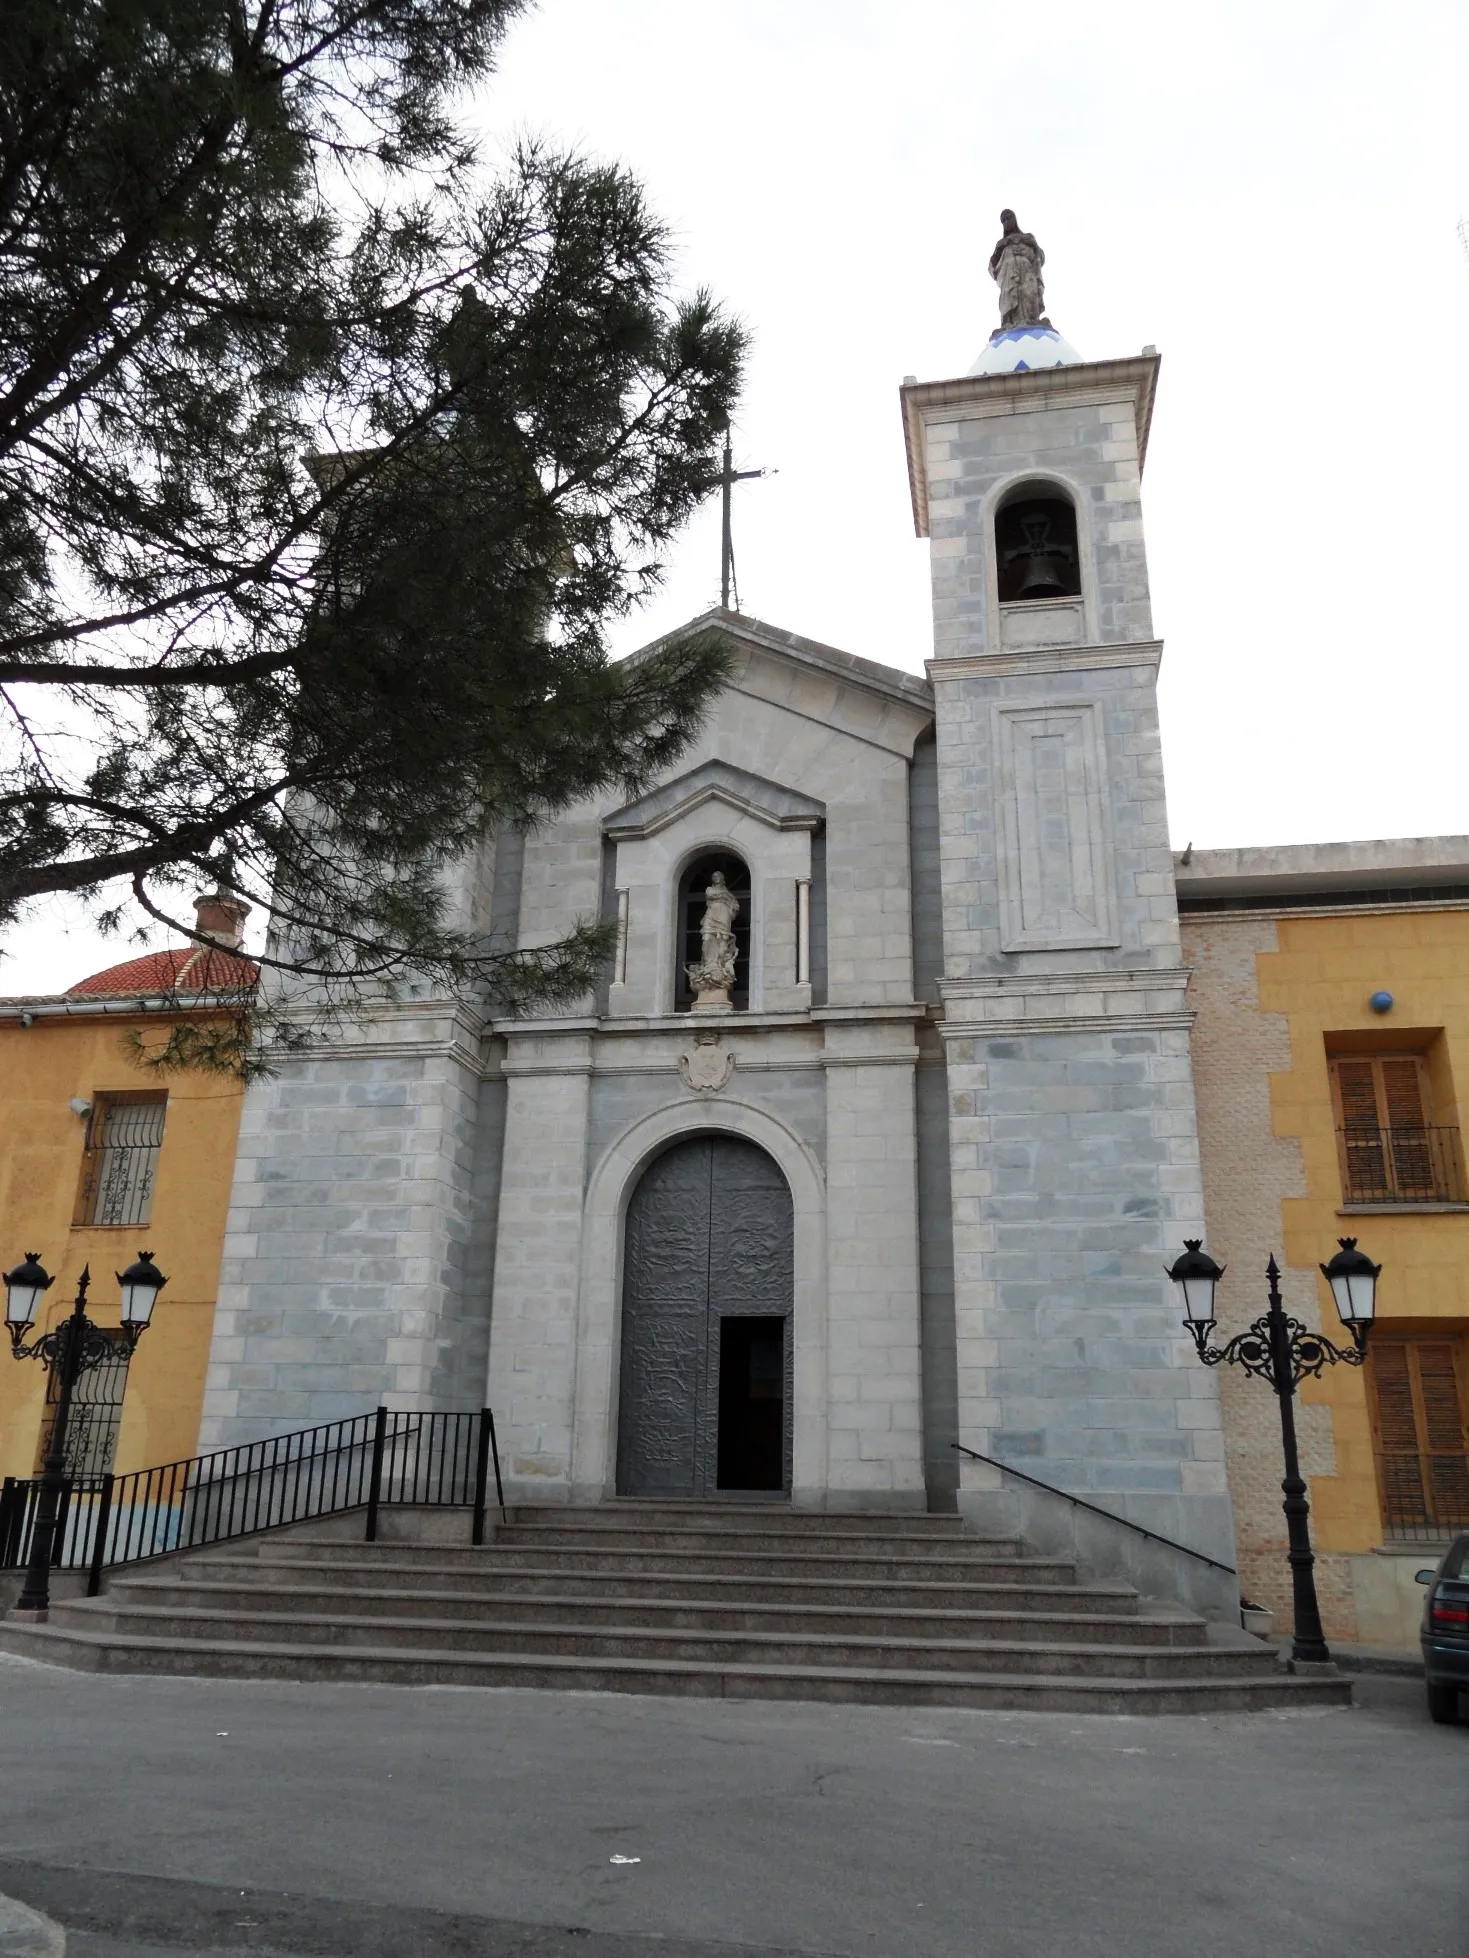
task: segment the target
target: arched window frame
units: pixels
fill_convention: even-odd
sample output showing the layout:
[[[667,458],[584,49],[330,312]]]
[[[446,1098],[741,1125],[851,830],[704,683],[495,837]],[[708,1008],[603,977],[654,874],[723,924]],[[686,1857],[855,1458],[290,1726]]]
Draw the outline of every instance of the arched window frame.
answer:
[[[1071,504],[1075,517],[1081,596],[1062,599],[1056,603],[1082,606],[1084,644],[1097,642],[1096,576],[1089,506],[1085,487],[1057,473],[1032,468],[1019,471],[994,485],[986,498],[981,512],[987,570],[988,641],[997,650],[1002,643],[997,534],[997,521],[1003,509],[1034,491],[1038,497],[1060,498]]]

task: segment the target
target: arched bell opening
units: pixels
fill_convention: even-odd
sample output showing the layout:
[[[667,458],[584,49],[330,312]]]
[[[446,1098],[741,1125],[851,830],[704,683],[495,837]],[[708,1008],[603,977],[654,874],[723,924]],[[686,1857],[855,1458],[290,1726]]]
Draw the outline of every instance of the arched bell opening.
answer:
[[[1065,494],[1052,484],[1018,485],[998,508],[995,521],[995,558],[999,602],[1006,604],[1046,601],[1080,596],[1082,588],[1075,506]]]
[[[738,1011],[749,1007],[751,931],[751,873],[742,859],[730,850],[703,853],[688,864],[679,881],[675,938],[677,948],[674,993],[675,1010],[689,1011],[696,997],[688,968],[699,964],[702,954],[702,925],[709,888],[718,872],[740,907],[732,925],[736,948],[735,976],[729,1002]]]

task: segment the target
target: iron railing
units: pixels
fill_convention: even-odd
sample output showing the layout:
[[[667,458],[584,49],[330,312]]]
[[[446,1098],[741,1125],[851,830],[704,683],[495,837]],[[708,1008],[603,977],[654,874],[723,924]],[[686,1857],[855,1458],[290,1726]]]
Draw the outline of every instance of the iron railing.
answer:
[[[1469,1507],[1439,1520],[1426,1520],[1420,1515],[1411,1519],[1388,1514],[1384,1520],[1384,1542],[1387,1546],[1411,1544],[1445,1547],[1461,1532],[1469,1529]]]
[[[1088,1511],[1141,1537],[1158,1543],[1233,1577],[1237,1576],[1237,1569],[1191,1547],[1138,1524],[1131,1520],[1003,1461],[956,1442],[950,1446],[965,1456],[984,1463],[1048,1493],[1061,1497],[1074,1506]]]
[[[1462,1530],[1469,1530],[1469,1460],[1462,1452],[1399,1452],[1384,1452],[1379,1456],[1384,1534],[1388,1543],[1446,1543]]]
[[[471,1541],[483,1544],[491,1471],[502,1521],[506,1514],[493,1415],[487,1408],[475,1413],[410,1413],[378,1411],[128,1474],[72,1477],[64,1483],[53,1554],[54,1568],[88,1571],[88,1595],[97,1595],[103,1570],[359,1508],[366,1511],[365,1540],[375,1540],[382,1508],[392,1506],[462,1507],[472,1511]],[[40,1488],[39,1478],[6,1477],[0,1488],[0,1569],[25,1567]]]
[[[1407,1204],[1427,1202],[1464,1202],[1465,1182],[1459,1129],[1452,1126],[1423,1126],[1392,1128],[1350,1125],[1338,1130],[1345,1202],[1352,1204]]]

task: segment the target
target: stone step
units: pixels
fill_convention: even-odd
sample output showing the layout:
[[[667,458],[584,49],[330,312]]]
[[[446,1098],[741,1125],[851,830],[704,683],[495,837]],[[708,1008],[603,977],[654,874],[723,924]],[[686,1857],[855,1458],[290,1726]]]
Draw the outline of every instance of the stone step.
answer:
[[[763,1502],[745,1500],[709,1501],[622,1498],[591,1504],[510,1504],[508,1522],[516,1525],[549,1521],[620,1531],[627,1528],[668,1526],[742,1530],[755,1529],[770,1533],[904,1534],[918,1537],[959,1536],[973,1541],[958,1515],[895,1511],[825,1511],[793,1509],[786,1500]],[[490,1517],[498,1520],[498,1511],[491,1505]]]
[[[907,1578],[934,1583],[984,1580],[1060,1584],[1074,1582],[1074,1565],[1067,1560],[989,1554],[984,1543],[957,1543],[949,1553],[797,1550],[646,1549],[614,1542],[583,1547],[528,1543],[456,1549],[436,1546],[313,1543],[305,1539],[281,1541],[260,1552],[263,1560],[358,1567],[380,1555],[428,1570],[537,1569],[611,1574],[801,1576],[854,1580]]]
[[[124,1605],[101,1599],[58,1606],[51,1620],[60,1629],[188,1643],[289,1642],[336,1648],[374,1647],[440,1653],[549,1655],[573,1658],[692,1661],[708,1665],[875,1668],[993,1674],[1014,1672],[1133,1678],[1211,1678],[1273,1674],[1279,1666],[1272,1647],[1246,1650],[989,1640],[860,1637],[849,1632],[801,1636],[782,1633],[666,1631],[643,1627],[612,1630],[570,1622],[525,1625],[494,1621],[282,1611],[261,1613]]]
[[[667,1599],[730,1597],[742,1603],[803,1602],[876,1608],[892,1605],[940,1609],[993,1608],[1129,1613],[1136,1611],[1137,1594],[1124,1586],[1056,1582],[1048,1573],[1055,1567],[1069,1573],[1071,1567],[1029,1562],[1013,1567],[1027,1575],[1011,1579],[990,1570],[962,1581],[863,1575],[790,1576],[677,1569],[673,1572],[498,1563],[482,1553],[474,1563],[437,1567],[390,1556],[349,1561],[278,1557],[263,1552],[256,1558],[227,1559],[214,1552],[191,1559],[189,1568],[207,1581],[240,1580],[287,1586],[304,1581],[356,1589],[406,1582],[428,1593],[470,1588],[486,1595],[517,1592],[549,1593],[594,1587],[609,1596]]]
[[[1350,1704],[1350,1679],[1301,1679],[1278,1671],[1267,1676],[1247,1672],[1173,1680],[1032,1673],[960,1673],[921,1669],[699,1663],[694,1661],[572,1658],[553,1654],[473,1653],[431,1654],[415,1649],[166,1638],[78,1631],[66,1624],[29,1626],[0,1623],[0,1649],[51,1662],[94,1671],[415,1684],[511,1686],[692,1696],[1110,1713],[1189,1713]]]
[[[880,1556],[929,1559],[1022,1560],[1026,1553],[1016,1539],[836,1531],[766,1532],[753,1527],[715,1529],[697,1525],[631,1523],[624,1528],[565,1523],[542,1518],[532,1522],[496,1526],[491,1545],[495,1550],[549,1547],[601,1551],[611,1547],[621,1550],[670,1550],[759,1556],[818,1555],[866,1558]]]
[[[114,1582],[104,1600],[121,1611],[137,1607],[280,1613],[288,1599],[291,1609],[316,1615],[383,1615],[405,1620],[451,1616],[459,1620],[524,1625],[572,1623],[615,1630],[642,1626],[654,1631],[765,1632],[804,1635],[847,1633],[858,1637],[967,1640],[1035,1638],[1049,1642],[1115,1643],[1197,1649],[1208,1644],[1205,1621],[1185,1613],[1139,1616],[1007,1610],[933,1611],[814,1605],[747,1604],[705,1599],[621,1598],[586,1589],[547,1595],[458,1591],[428,1592],[407,1586],[350,1590],[328,1583],[276,1586],[185,1578],[181,1570],[178,1577],[137,1577]]]

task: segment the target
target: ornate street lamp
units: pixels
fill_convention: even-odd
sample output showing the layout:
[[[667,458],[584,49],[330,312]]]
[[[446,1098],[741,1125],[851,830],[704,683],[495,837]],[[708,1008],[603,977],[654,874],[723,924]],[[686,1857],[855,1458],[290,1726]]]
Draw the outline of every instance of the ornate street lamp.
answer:
[[[1214,1293],[1224,1270],[1202,1250],[1201,1240],[1185,1240],[1186,1250],[1167,1271],[1182,1294],[1185,1321],[1204,1365],[1234,1364],[1273,1387],[1279,1406],[1285,1467],[1283,1487],[1295,1610],[1291,1668],[1331,1666],[1331,1656],[1323,1635],[1314,1578],[1314,1556],[1310,1545],[1306,1484],[1300,1473],[1294,1413],[1295,1392],[1302,1378],[1319,1376],[1328,1364],[1362,1365],[1375,1310],[1376,1284],[1382,1268],[1357,1249],[1355,1238],[1342,1238],[1336,1255],[1320,1268],[1330,1286],[1340,1317],[1352,1337],[1352,1349],[1344,1349],[1285,1314],[1279,1290],[1279,1269],[1272,1253],[1267,1266],[1268,1310],[1220,1349],[1209,1344],[1214,1325]]]
[[[39,1358],[45,1370],[57,1372],[56,1412],[39,1483],[26,1580],[15,1610],[44,1616],[49,1608],[49,1579],[59,1512],[66,1485],[66,1448],[73,1393],[78,1376],[102,1363],[113,1352],[114,1342],[86,1316],[85,1306],[90,1280],[89,1266],[83,1269],[70,1316],[29,1344],[25,1343],[43,1295],[53,1282],[33,1251],[5,1276],[7,1326],[15,1359]],[[167,1281],[153,1263],[151,1252],[143,1252],[126,1271],[116,1274],[121,1290],[123,1334],[130,1352],[149,1325],[158,1293]]]

